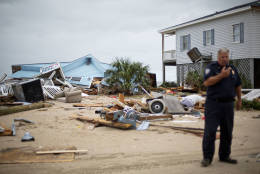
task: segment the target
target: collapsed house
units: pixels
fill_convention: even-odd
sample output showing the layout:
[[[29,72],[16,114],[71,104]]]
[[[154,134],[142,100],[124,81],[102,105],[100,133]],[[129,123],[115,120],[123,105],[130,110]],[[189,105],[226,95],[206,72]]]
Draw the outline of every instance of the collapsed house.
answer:
[[[57,97],[66,97],[66,102],[81,102],[81,91],[87,88],[91,87],[93,81],[102,79],[106,70],[111,67],[109,64],[106,64],[99,61],[91,55],[87,55],[71,62],[51,63],[22,64],[18,65],[12,65],[12,70],[13,74],[8,78],[6,79],[7,75],[5,74],[2,76],[0,84],[0,96],[15,96],[19,101],[30,102],[35,102],[44,100],[47,98],[55,99]]]
[[[44,63],[28,64],[24,64],[12,65],[12,73],[14,73],[10,76],[13,78],[24,79],[28,79],[36,77],[40,75],[51,71],[51,70],[61,68],[63,72],[65,80],[74,85],[80,86],[84,88],[89,88],[94,78],[103,78],[104,76],[104,72],[111,67],[110,65],[105,63],[101,62],[91,55],[90,54],[83,57],[77,59],[71,62],[51,63]]]

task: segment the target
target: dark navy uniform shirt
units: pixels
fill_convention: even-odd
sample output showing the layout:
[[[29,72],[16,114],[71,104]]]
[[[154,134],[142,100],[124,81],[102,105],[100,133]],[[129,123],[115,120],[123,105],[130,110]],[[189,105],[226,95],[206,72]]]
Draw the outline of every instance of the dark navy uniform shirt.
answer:
[[[208,87],[207,90],[207,98],[212,99],[230,98],[234,98],[236,95],[236,90],[235,92],[236,87],[240,86],[241,84],[241,80],[238,74],[237,69],[232,65],[228,65],[232,68],[229,76],[225,78],[224,78],[214,85]],[[217,63],[219,62],[214,62],[206,66],[206,68],[204,74],[204,81],[210,77],[213,76],[218,75],[221,71],[222,67]]]

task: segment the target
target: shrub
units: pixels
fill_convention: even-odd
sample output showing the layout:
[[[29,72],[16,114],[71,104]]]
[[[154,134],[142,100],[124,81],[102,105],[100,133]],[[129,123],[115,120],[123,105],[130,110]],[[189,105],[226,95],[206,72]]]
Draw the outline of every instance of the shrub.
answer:
[[[260,102],[255,99],[253,101],[249,101],[244,99],[242,99],[242,109],[251,109],[260,110]]]
[[[169,82],[171,81],[166,81],[159,86],[161,87],[167,88],[172,87],[178,87],[177,83],[173,81]]]
[[[203,85],[203,76],[201,76],[198,72],[194,71],[190,71],[190,73],[189,71],[185,79],[185,84],[186,84],[191,87],[195,88],[199,90],[203,90],[206,88]]]
[[[143,64],[139,62],[131,62],[129,59],[125,58],[116,58],[116,60],[112,62],[112,69],[109,69],[105,72],[106,76],[106,82],[108,83],[109,87],[115,89],[119,92],[122,92],[126,94],[130,94],[133,88],[134,89],[137,85],[141,85],[145,88],[148,88],[150,84],[150,80],[147,74],[149,70],[149,66],[143,66]]]

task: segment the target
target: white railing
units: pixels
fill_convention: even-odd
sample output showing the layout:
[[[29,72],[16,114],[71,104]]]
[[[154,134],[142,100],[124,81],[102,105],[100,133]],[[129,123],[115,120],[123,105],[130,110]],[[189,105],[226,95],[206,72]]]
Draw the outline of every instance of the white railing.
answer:
[[[176,61],[176,55],[175,54],[176,50],[167,50],[169,51],[164,51],[163,57],[163,61]]]

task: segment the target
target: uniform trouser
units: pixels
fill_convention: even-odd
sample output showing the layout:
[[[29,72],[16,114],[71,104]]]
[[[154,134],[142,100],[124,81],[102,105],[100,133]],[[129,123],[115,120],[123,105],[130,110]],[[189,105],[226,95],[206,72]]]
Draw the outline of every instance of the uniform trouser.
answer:
[[[219,125],[220,127],[220,138],[219,155],[219,159],[224,159],[228,158],[231,152],[232,134],[233,129],[234,113],[234,102],[228,102],[222,103],[214,101],[207,99],[205,106],[205,125],[203,141],[202,145],[203,147],[203,155],[204,159],[208,159],[212,160],[214,155],[215,150],[215,146],[216,132]]]

